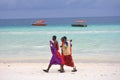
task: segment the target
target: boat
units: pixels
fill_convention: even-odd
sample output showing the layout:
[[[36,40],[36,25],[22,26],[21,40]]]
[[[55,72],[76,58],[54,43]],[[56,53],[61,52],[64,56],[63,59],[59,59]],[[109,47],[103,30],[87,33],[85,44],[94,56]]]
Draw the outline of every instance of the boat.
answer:
[[[47,26],[47,24],[31,24],[34,26]]]
[[[74,27],[87,27],[87,25],[85,24],[70,24]]]
[[[41,19],[43,20],[38,20],[31,25],[35,26],[47,26],[47,24],[45,24],[45,20]]]
[[[86,21],[87,22],[86,20],[78,20],[74,21],[77,23],[71,24],[72,27],[87,27]]]

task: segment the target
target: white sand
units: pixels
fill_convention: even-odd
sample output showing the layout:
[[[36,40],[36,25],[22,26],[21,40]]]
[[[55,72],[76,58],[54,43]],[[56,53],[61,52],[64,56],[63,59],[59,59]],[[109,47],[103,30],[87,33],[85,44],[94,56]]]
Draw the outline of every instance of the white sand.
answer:
[[[59,73],[57,70],[59,69],[59,65],[56,65],[52,66],[49,72],[50,73],[47,73],[43,72],[43,69],[46,69],[48,65],[48,63],[0,63],[0,80],[120,80],[120,63],[76,63],[76,64],[78,71],[76,72],[71,72],[72,68],[70,67],[66,67],[65,65],[65,73]]]

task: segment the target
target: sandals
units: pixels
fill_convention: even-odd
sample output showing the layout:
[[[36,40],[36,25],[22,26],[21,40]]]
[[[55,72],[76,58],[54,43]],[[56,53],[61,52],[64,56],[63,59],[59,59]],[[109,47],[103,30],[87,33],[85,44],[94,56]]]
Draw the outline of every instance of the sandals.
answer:
[[[58,70],[60,73],[64,73],[65,71],[60,69]]]
[[[77,72],[77,69],[73,69],[72,72]]]
[[[43,69],[43,71],[48,73],[48,70]]]

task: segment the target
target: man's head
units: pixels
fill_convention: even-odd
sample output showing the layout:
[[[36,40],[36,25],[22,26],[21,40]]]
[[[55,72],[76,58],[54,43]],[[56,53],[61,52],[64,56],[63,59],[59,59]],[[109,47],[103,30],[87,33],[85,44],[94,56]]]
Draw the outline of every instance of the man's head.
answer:
[[[52,40],[55,41],[57,37],[54,35],[53,34]]]
[[[64,40],[67,41],[67,37],[65,36],[64,35]]]

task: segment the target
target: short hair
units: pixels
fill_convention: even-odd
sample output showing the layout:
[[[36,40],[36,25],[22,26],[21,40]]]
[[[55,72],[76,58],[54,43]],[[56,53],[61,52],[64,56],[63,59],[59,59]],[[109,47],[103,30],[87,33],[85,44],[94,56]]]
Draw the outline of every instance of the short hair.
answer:
[[[64,36],[64,39],[67,40],[67,38],[68,37]]]
[[[57,37],[54,35],[53,34],[53,38],[55,41]]]

